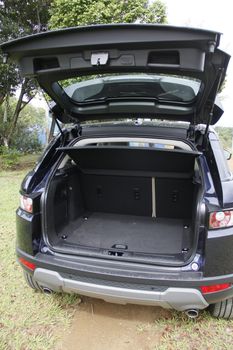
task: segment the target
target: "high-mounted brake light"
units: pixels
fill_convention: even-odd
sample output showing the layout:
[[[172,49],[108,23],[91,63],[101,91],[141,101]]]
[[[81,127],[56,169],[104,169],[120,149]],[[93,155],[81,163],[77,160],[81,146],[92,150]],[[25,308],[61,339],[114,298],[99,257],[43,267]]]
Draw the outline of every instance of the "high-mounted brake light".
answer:
[[[219,284],[206,286],[202,286],[200,287],[202,294],[206,294],[215,292],[222,291],[231,287],[233,285],[230,283],[222,283],[224,284]]]
[[[34,263],[30,262],[27,260],[21,257],[19,259],[20,263],[29,269],[33,271],[35,270],[36,266]]]
[[[227,210],[225,211],[219,211],[210,213],[209,218],[209,228],[211,229],[215,229],[228,227],[233,226],[233,211],[231,210]]]
[[[33,211],[33,200],[29,197],[23,196],[25,195],[20,195],[20,207],[24,210],[30,213],[34,212]]]

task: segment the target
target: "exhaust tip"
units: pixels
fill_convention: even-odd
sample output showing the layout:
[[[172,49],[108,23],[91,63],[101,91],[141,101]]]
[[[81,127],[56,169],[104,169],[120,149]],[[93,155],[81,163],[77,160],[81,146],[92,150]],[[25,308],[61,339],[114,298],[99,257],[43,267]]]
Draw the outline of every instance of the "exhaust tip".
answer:
[[[198,317],[199,315],[199,310],[195,309],[188,309],[190,310],[186,310],[185,313],[189,318],[194,319]]]
[[[51,295],[53,292],[50,288],[46,287],[42,287],[43,293],[47,295]]]

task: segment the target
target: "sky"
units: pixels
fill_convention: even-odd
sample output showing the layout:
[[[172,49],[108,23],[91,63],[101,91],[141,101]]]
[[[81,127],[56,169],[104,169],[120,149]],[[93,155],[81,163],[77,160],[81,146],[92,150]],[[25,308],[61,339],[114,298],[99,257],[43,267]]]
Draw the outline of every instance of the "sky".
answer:
[[[229,0],[163,0],[167,7],[167,15],[168,23],[172,25],[194,27],[213,30],[222,33],[220,48],[232,56],[233,56],[233,1]],[[226,86],[221,95],[221,101],[225,111],[218,124],[220,126],[224,126],[233,127],[233,57],[232,58],[228,67]]]

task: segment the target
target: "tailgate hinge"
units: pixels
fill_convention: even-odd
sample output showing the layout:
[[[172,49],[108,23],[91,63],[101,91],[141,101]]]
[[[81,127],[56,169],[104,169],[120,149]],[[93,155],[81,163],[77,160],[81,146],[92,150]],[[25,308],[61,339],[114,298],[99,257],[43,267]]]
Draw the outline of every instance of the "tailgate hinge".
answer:
[[[82,135],[82,125],[81,127],[80,123],[78,123],[71,129],[70,133],[72,137],[72,139],[78,137]]]
[[[191,141],[192,142],[196,141],[195,140],[196,123],[196,117],[197,111],[196,113],[196,108],[195,106],[194,110],[192,122],[191,122],[187,131],[187,139]]]
[[[191,124],[190,125],[187,131],[187,139],[193,142],[195,141],[195,125]]]

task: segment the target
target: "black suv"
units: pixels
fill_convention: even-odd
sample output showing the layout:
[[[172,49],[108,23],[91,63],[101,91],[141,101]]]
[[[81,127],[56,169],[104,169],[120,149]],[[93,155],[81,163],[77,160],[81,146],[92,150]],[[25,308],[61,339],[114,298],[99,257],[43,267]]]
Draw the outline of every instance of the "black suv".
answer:
[[[184,311],[191,317],[197,317],[199,310],[209,307],[215,317],[233,318],[233,177],[229,170],[217,136],[212,127],[224,112],[215,98],[223,82],[230,56],[218,49],[220,34],[211,31],[155,25],[122,24],[80,27],[43,33],[8,42],[2,45],[3,57],[18,62],[22,75],[29,78],[36,78],[40,86],[53,101],[51,105],[51,114],[59,132],[50,143],[38,164],[24,179],[21,189],[21,204],[17,211],[17,255],[30,287],[49,293],[61,291],[86,295],[114,302],[153,305]]]

